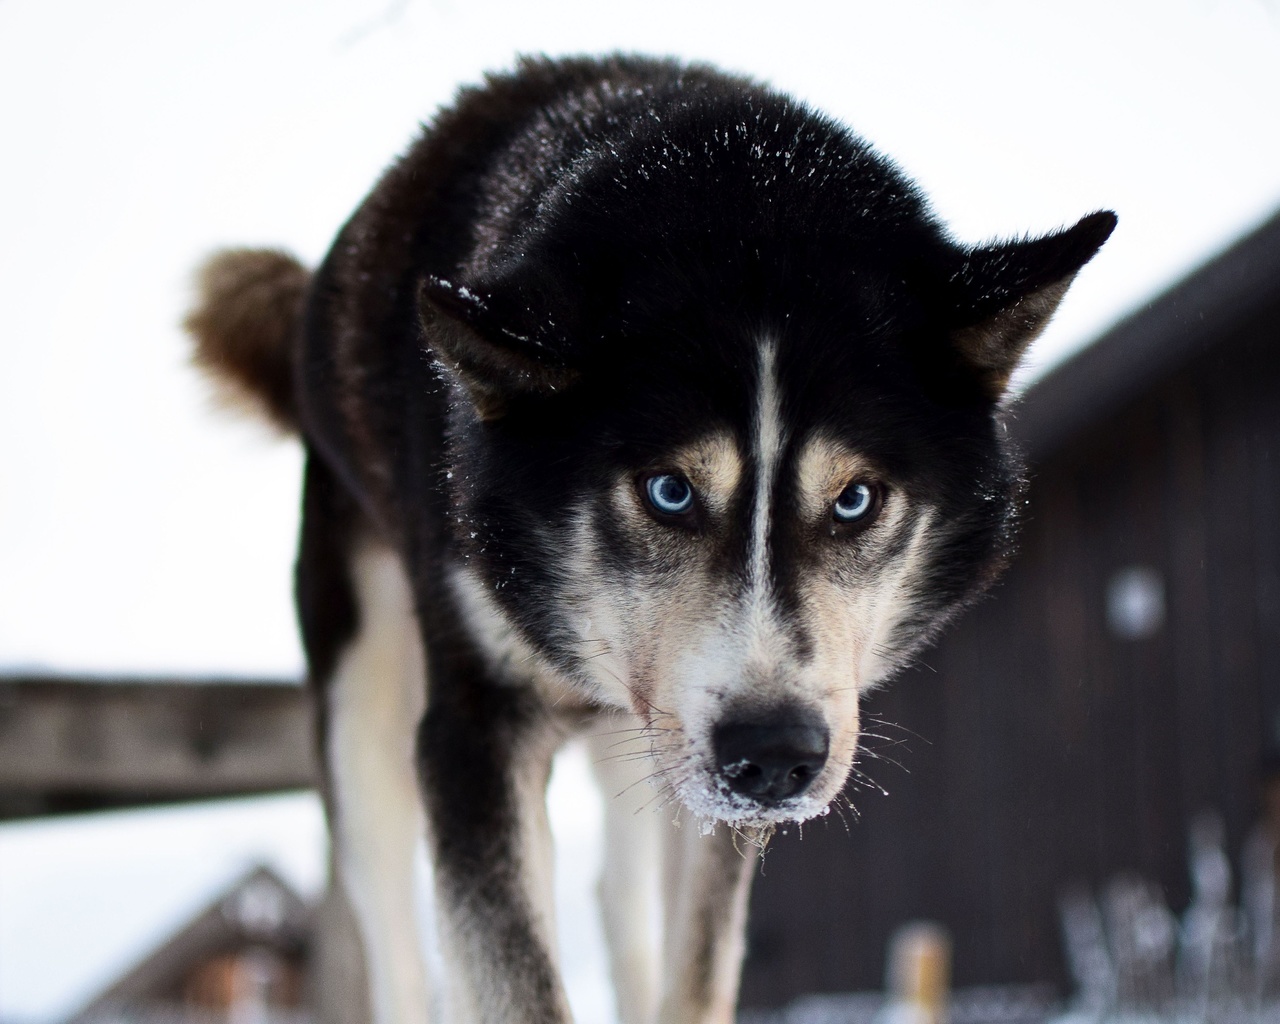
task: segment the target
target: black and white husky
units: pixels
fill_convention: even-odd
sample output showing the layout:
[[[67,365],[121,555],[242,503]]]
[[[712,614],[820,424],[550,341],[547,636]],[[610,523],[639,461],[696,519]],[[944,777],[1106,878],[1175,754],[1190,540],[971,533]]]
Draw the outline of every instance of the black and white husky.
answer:
[[[568,1021],[551,914],[551,847],[543,801],[553,754],[569,735],[586,734],[608,802],[603,914],[623,1022],[725,1022],[733,1019],[748,889],[758,847],[776,823],[820,815],[844,787],[858,743],[860,695],[886,679],[998,573],[1009,548],[1021,479],[1001,428],[1002,401],[1014,365],[1116,223],[1107,211],[1040,238],[968,247],[947,236],[912,183],[850,131],[781,94],[701,66],[619,57],[601,60],[529,60],[461,96],[386,173],[313,274],[281,252],[231,250],[210,260],[191,321],[201,361],[303,439],[308,453],[296,594],[310,673],[321,699],[326,795],[341,866],[364,941],[376,1024],[425,1021],[429,999],[410,896],[415,842],[425,833],[432,862],[450,1020],[483,1023]],[[663,934],[652,942],[637,884],[660,858]]]

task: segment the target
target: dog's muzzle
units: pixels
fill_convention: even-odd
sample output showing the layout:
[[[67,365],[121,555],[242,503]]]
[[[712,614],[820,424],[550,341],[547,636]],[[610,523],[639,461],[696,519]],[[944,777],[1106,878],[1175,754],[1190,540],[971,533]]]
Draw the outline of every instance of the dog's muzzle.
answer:
[[[713,731],[713,749],[718,775],[730,791],[766,806],[773,806],[802,794],[822,770],[828,756],[829,734],[824,722],[813,711],[795,706],[784,706],[768,712],[722,722]]]

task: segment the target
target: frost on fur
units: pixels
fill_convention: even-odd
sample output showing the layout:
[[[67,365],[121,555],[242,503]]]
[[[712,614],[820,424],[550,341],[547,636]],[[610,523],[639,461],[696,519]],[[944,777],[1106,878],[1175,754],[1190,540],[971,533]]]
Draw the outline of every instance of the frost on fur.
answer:
[[[215,252],[197,271],[197,303],[184,321],[195,342],[194,362],[217,385],[220,395],[232,405],[252,408],[285,432],[297,431],[298,418],[293,376],[295,340],[311,273],[290,254],[277,250],[233,249]]]

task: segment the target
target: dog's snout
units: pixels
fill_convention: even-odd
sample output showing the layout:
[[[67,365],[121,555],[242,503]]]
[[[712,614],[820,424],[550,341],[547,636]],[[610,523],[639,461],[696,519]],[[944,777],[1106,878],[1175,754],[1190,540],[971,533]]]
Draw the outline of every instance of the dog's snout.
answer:
[[[714,753],[719,774],[732,791],[763,804],[774,804],[803,793],[823,768],[828,755],[829,735],[825,724],[814,713],[798,709],[784,709],[773,713],[725,722],[716,727],[713,736]]]

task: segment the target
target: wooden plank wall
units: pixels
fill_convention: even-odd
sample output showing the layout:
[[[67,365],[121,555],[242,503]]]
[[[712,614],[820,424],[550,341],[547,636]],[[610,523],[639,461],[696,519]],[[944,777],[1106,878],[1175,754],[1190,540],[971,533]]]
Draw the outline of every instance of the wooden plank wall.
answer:
[[[870,989],[882,985],[884,947],[894,926],[917,916],[941,920],[956,936],[955,983],[1065,981],[1055,904],[1059,887],[1075,878],[1096,885],[1128,869],[1160,880],[1176,908],[1188,899],[1184,836],[1190,816],[1207,807],[1224,813],[1233,857],[1260,814],[1263,783],[1280,772],[1280,309],[1275,309],[1083,435],[1036,468],[1020,558],[994,596],[972,611],[915,670],[869,700],[870,730],[890,738],[874,745],[902,765],[870,757],[861,767],[891,794],[852,790],[862,818],[847,829],[834,817],[776,839],[755,887],[742,1004],[775,1006],[802,992]],[[1165,578],[1168,616],[1163,629],[1146,640],[1119,640],[1106,625],[1104,592],[1113,571],[1133,563],[1158,568]]]

